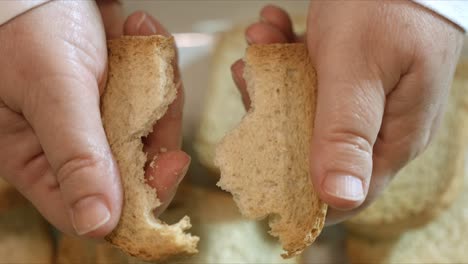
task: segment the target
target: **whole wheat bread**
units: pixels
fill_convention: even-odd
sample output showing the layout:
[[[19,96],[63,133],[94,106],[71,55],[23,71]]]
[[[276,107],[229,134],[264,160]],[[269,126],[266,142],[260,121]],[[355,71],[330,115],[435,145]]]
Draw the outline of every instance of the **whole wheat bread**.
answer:
[[[161,204],[154,189],[145,183],[144,168],[147,159],[141,139],[150,133],[155,122],[163,116],[168,106],[176,98],[176,89],[173,78],[173,69],[171,64],[175,56],[173,39],[157,36],[149,37],[124,37],[109,41],[109,68],[107,88],[102,98],[101,107],[103,123],[113,154],[117,161],[120,172],[124,193],[124,199],[121,217],[117,227],[106,239],[113,244],[132,256],[147,260],[160,260],[178,254],[193,254],[197,252],[196,246],[199,239],[184,232],[191,227],[188,216],[183,217],[180,221],[172,225],[168,225],[154,217],[153,210]]]
[[[194,143],[193,142],[197,157],[204,166],[217,173],[220,173],[214,162],[216,145],[220,142],[223,137],[239,123],[246,112],[242,102],[240,94],[232,79],[230,67],[237,60],[243,57],[247,46],[245,39],[245,30],[249,24],[237,25],[225,32],[221,33],[213,53],[211,70],[208,91],[207,91],[199,127]],[[306,17],[297,15],[291,17],[294,29],[297,34],[303,34],[306,29]]]
[[[450,92],[449,101],[441,126],[430,145],[421,155],[411,162],[398,173],[385,191],[371,206],[346,223],[350,232],[375,238],[397,236],[405,230],[422,226],[426,224],[448,207],[457,196],[462,188],[463,173],[460,173],[464,165],[464,155],[466,144],[462,144],[467,136],[466,123],[468,121],[466,112],[468,97],[468,70],[465,74],[463,69],[468,69],[462,62],[457,69],[457,73]]]
[[[299,254],[314,241],[323,228],[327,207],[319,198],[312,185],[309,169],[309,150],[312,137],[315,109],[316,87],[316,76],[304,44],[274,44],[270,45],[252,45],[247,50],[245,58],[246,65],[244,75],[252,103],[251,108],[240,124],[223,139],[217,148],[215,162],[221,172],[221,178],[218,185],[232,194],[243,215],[253,219],[261,219],[269,216],[270,234],[278,237],[285,251],[284,257],[291,257]]]
[[[229,194],[219,190],[190,186],[181,186],[174,200],[161,217],[168,222],[175,221],[185,214],[190,214],[193,224],[192,232],[202,238],[199,245],[199,253],[193,256],[168,261],[167,264],[178,263],[228,264],[237,263],[297,263],[299,258],[284,260],[278,255],[282,250],[278,242],[270,236],[265,233],[266,227],[263,223],[251,221],[242,217]],[[60,240],[57,264],[80,263],[111,263],[130,264],[145,263],[124,254],[117,249],[105,243],[101,244],[86,240],[65,236]]]

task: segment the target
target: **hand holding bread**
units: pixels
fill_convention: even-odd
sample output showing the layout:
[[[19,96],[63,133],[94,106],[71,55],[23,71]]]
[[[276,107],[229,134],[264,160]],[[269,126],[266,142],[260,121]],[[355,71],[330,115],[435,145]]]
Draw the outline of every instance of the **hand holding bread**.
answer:
[[[306,40],[312,64],[316,68],[318,83],[317,109],[310,158],[312,180],[320,198],[330,206],[327,221],[333,223],[345,219],[361,210],[377,197],[398,170],[422,152],[431,140],[439,125],[463,41],[463,32],[449,22],[410,2],[355,2],[351,3],[325,2],[312,2],[309,9],[308,32],[304,38],[295,35],[292,30],[289,15],[282,10],[271,6],[265,7],[261,13],[262,21],[251,25],[246,31],[247,43],[254,44],[285,43]],[[249,100],[242,75],[244,65],[241,60],[232,66],[234,80],[239,87],[248,108]],[[433,25],[430,30],[423,25],[427,19]],[[433,34],[443,41],[433,43]]]
[[[0,156],[0,174],[29,200],[49,222],[65,233],[91,237],[102,237],[110,233],[116,226],[120,218],[123,198],[120,174],[110,148],[101,120],[100,97],[105,90],[107,73],[107,58],[106,35],[102,19],[106,23],[108,17],[102,17],[94,1],[51,1],[20,16],[1,26],[0,30],[2,66],[0,70],[2,81],[0,88],[0,144],[3,150]],[[158,209],[159,214],[171,199],[190,162],[190,157],[180,150],[181,134],[181,117],[183,102],[182,85],[176,74],[172,82],[178,86],[177,98],[169,108],[168,115],[162,117],[153,130],[159,132],[150,134],[145,140],[145,149],[149,154],[149,165],[155,156],[153,166],[148,166],[146,172],[149,184],[157,190],[163,206]],[[132,15],[124,25],[122,17],[121,32],[132,35],[169,35],[159,23],[142,12]],[[117,37],[118,33],[112,33],[107,37]],[[176,59],[173,66],[177,74]]]

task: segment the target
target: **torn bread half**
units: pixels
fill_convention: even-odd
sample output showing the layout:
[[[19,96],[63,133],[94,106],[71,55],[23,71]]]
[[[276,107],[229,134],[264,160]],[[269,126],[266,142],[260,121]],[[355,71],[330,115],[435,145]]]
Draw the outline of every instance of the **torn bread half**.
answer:
[[[218,189],[192,186],[181,186],[178,191],[172,203],[162,215],[161,218],[169,222],[175,221],[185,214],[190,214],[193,225],[192,232],[202,238],[199,244],[199,254],[183,258],[172,259],[165,263],[170,264],[181,263],[219,264],[246,263],[291,264],[300,262],[298,258],[283,260],[279,255],[282,251],[280,244],[273,238],[265,233],[267,227],[262,222],[250,221],[242,216],[229,194]],[[58,264],[77,263],[109,263],[130,264],[145,263],[127,255],[106,243],[97,243],[87,240],[67,236],[63,236],[59,242]]]
[[[467,132],[465,123],[468,122],[467,114],[468,86],[468,72],[463,73],[463,69],[467,67],[462,62],[458,67],[451,89],[446,109],[440,127],[435,135],[434,139],[425,151],[401,170],[383,193],[374,203],[346,223],[348,230],[356,234],[375,238],[382,237],[395,237],[405,230],[419,227],[425,225],[437,216],[450,205],[462,189],[462,183],[463,176],[464,156],[466,149]]]
[[[312,185],[309,167],[309,153],[314,121],[316,96],[316,76],[304,44],[273,44],[269,45],[252,45],[247,50],[245,58],[246,64],[244,74],[252,104],[250,109],[239,125],[223,138],[216,150],[215,164],[220,168],[221,176],[218,186],[231,193],[242,214],[252,219],[261,219],[269,216],[270,234],[278,237],[285,251],[282,257],[290,257],[300,254],[308,245],[312,244],[323,228],[327,207],[319,198]]]
[[[192,226],[187,215],[173,225],[169,225],[155,218],[153,213],[154,209],[161,205],[155,189],[146,184],[144,168],[148,157],[143,151],[142,137],[147,136],[152,130],[153,125],[163,116],[171,102],[175,99],[177,90],[174,83],[174,70],[172,65],[175,55],[173,39],[160,36],[151,36],[147,37],[124,37],[108,41],[109,66],[108,71],[108,83],[101,102],[101,108],[103,123],[111,149],[119,167],[124,194],[124,201],[120,220],[115,230],[105,239],[130,255],[146,260],[160,260],[175,255],[196,253],[198,238],[184,232]]]
[[[200,123],[194,143],[194,147],[198,160],[207,168],[214,172],[218,175],[219,171],[214,162],[216,145],[220,142],[223,137],[239,123],[246,112],[239,92],[232,79],[231,66],[234,62],[244,56],[247,45],[245,38],[245,30],[249,24],[237,25],[225,32],[220,33],[212,58],[211,65],[212,69],[209,78],[209,86],[207,91]],[[299,36],[306,31],[306,17],[300,15],[291,16],[294,30]]]

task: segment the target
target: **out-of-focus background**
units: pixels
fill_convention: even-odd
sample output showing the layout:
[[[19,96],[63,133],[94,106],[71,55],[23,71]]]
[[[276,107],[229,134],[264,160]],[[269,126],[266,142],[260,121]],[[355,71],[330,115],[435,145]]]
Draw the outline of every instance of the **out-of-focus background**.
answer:
[[[187,32],[207,32],[222,29],[238,23],[245,23],[259,17],[259,12],[262,7],[268,4],[272,4],[280,6],[292,14],[306,14],[309,1],[299,0],[266,1],[250,0],[207,0],[183,0],[163,1],[157,0],[153,1],[147,0],[124,0],[123,3],[127,14],[137,10],[141,10],[149,12],[165,24],[170,31],[174,33]]]

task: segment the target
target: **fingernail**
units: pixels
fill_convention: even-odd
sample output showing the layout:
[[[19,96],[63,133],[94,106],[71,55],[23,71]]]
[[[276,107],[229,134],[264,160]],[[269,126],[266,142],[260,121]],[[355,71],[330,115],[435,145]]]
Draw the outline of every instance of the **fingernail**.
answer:
[[[189,155],[185,154],[186,156],[186,163],[177,174],[177,184],[175,185],[179,185],[180,183],[183,179],[187,173],[191,163],[191,157]]]
[[[364,199],[364,193],[362,181],[358,178],[354,176],[341,174],[328,174],[325,179],[322,186],[325,192],[335,197],[351,201],[360,201]]]
[[[103,200],[101,198],[94,196],[83,199],[79,201],[73,206],[71,214],[72,214],[72,223],[77,234],[82,235],[89,233],[96,230],[107,223],[110,219],[110,212]]]
[[[147,13],[142,13],[142,15],[138,22],[137,23],[137,31],[142,35],[151,35],[156,33],[157,31],[155,26],[153,23],[146,14]]]

